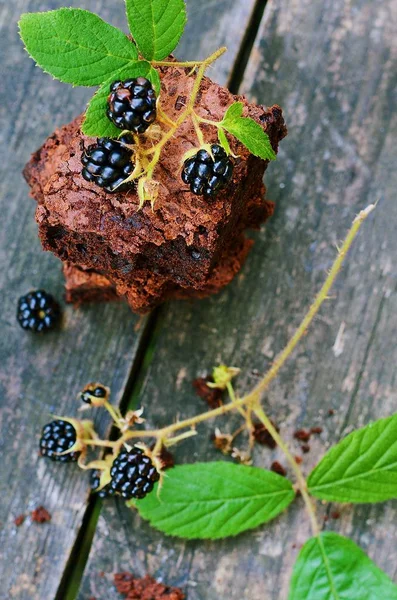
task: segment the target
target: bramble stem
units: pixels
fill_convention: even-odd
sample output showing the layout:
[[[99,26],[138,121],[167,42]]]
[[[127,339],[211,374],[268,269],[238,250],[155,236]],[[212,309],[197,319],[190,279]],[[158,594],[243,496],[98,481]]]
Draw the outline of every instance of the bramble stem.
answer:
[[[205,142],[203,134],[200,128],[199,123],[195,116],[194,112],[191,113],[191,118],[194,126],[197,138],[200,145],[200,146],[204,146]]]
[[[250,393],[239,399],[235,397],[233,388],[228,390],[232,402],[212,410],[157,430],[147,431],[129,431],[122,437],[123,441],[137,437],[154,437],[158,439],[165,439],[171,434],[178,430],[195,426],[200,423],[225,414],[233,410],[239,410],[246,406],[254,412],[284,453],[294,473],[311,522],[312,529],[315,536],[319,535],[319,527],[316,517],[314,506],[307,490],[306,481],[302,472],[291,453],[260,404],[260,396],[267,388],[291,354],[318,312],[324,301],[328,298],[328,294],[342,266],[348,252],[361,226],[367,217],[374,209],[376,205],[370,205],[356,217],[339,251],[325,282],[316,297],[304,319],[284,349],[278,356],[270,369],[264,377]]]
[[[337,275],[341,268],[348,251],[363,222],[376,206],[370,205],[367,209],[361,211],[354,221],[341,248],[325,282],[319,292],[309,311],[293,336],[284,349],[279,355],[266,375],[250,393],[243,397],[235,400],[235,402],[224,405],[212,410],[184,420],[165,427],[158,430],[146,431],[130,431],[125,434],[125,439],[136,437],[164,437],[175,431],[193,426],[201,422],[212,419],[244,406],[257,403],[258,399],[278,373],[280,369],[293,351],[299,341],[304,335],[308,327],[316,315],[322,304],[327,298],[328,293]]]
[[[305,478],[301,470],[286,444],[281,437],[261,406],[254,407],[253,411],[261,422],[266,428],[272,437],[284,454],[294,473],[308,513],[309,514],[312,530],[314,536],[318,535],[320,530],[315,511],[315,506],[309,495]]]
[[[201,123],[203,123],[211,125],[218,128],[221,126],[221,122],[219,121],[215,121],[208,119],[204,118],[200,116],[196,113],[194,111],[194,117]]]
[[[225,52],[226,48],[223,46],[202,62],[198,71],[187,106],[174,124],[170,129],[157,144],[146,150],[142,154],[147,155],[154,154],[151,164],[157,164],[162,149],[174,135],[177,130],[188,117],[192,114],[197,97],[203,77],[207,68],[211,64]],[[169,62],[170,67],[176,63]]]
[[[196,67],[201,66],[205,64],[209,65],[227,51],[227,47],[222,47],[219,49],[210,56],[205,59],[206,60],[200,61],[151,61],[152,66],[156,67],[163,66],[192,67]]]

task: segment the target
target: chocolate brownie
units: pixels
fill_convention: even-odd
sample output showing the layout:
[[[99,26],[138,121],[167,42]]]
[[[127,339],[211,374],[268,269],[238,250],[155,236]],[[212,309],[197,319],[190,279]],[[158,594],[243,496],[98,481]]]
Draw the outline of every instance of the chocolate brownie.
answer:
[[[203,287],[222,254],[239,239],[244,228],[259,224],[267,214],[266,204],[248,207],[248,199],[258,195],[267,163],[253,156],[234,138],[230,139],[233,152],[237,155],[232,182],[213,201],[193,195],[180,178],[183,154],[197,145],[191,121],[187,120],[166,147],[154,176],[159,183],[159,196],[153,211],[148,203],[139,211],[137,194],[133,190],[110,194],[83,179],[81,175],[81,153],[94,141],[80,133],[81,117],[56,131],[32,157],[24,172],[31,189],[31,193],[38,203],[36,215],[43,247],[53,252],[63,260],[103,273],[113,281],[128,286],[139,271],[149,276],[166,278],[168,287],[172,285],[199,290]],[[224,88],[205,78],[201,86],[198,111],[203,117],[218,120],[233,101],[240,100],[244,103],[244,114],[261,123],[269,135],[273,148],[277,151],[279,141],[287,134],[281,110],[277,105],[267,109],[249,104],[243,97],[233,95]],[[162,68],[162,106],[172,119],[178,117],[194,80],[185,70],[175,67]],[[205,126],[204,131],[207,141],[216,142],[216,131],[210,126]]]
[[[229,284],[241,268],[254,241],[241,237],[214,268],[211,275],[199,290],[179,287],[161,276],[156,276],[145,270],[135,270],[129,284],[120,284],[116,286],[105,276],[92,270],[84,270],[77,266],[65,263],[63,270],[65,278],[66,300],[76,305],[93,301],[105,301],[114,300],[117,295],[124,297],[134,312],[144,314],[166,300],[176,298],[186,299],[194,297],[203,298],[217,293],[228,284]]]
[[[65,296],[66,302],[71,303],[77,306],[85,303],[106,301],[113,301],[119,299],[119,296],[117,295],[115,285],[104,275],[91,270],[84,269],[78,266],[71,265],[70,263],[64,263],[63,267],[63,271],[65,279]]]

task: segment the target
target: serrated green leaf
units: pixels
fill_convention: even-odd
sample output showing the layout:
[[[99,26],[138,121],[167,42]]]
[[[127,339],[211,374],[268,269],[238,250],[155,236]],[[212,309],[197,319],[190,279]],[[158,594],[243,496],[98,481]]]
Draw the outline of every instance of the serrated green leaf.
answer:
[[[260,125],[250,118],[241,116],[243,112],[243,104],[237,101],[228,108],[221,123],[222,127],[244,144],[251,153],[265,160],[274,160],[276,155],[271,145],[268,134],[264,131]]]
[[[160,91],[160,79],[157,71],[147,61],[137,61],[118,71],[100,87],[89,103],[86,112],[84,121],[82,126],[82,130],[85,135],[91,136],[116,138],[120,135],[120,131],[108,118],[106,114],[107,106],[107,101],[110,91],[110,86],[114,81],[143,76],[150,80],[158,95]]]
[[[235,121],[237,119],[243,115],[243,103],[241,102],[236,102],[229,106],[223,118],[222,122],[227,124],[227,123]]]
[[[149,520],[152,526],[169,535],[192,539],[214,539],[237,535],[243,531],[256,527],[274,518],[284,510],[294,499],[295,494],[291,484],[288,480],[270,471],[224,462],[212,462],[178,466],[167,472],[159,497],[155,491],[142,500],[136,501],[136,507],[143,518]]]
[[[110,77],[112,73],[125,66],[132,61],[136,61],[138,57],[136,46],[130,41],[124,33],[104,21],[96,15],[84,9],[61,8],[53,11],[38,13],[29,13],[23,14],[19,22],[20,34],[28,52],[41,68],[63,82],[85,86],[99,85]]]
[[[330,449],[309,476],[308,481],[309,490],[312,495],[322,499],[340,502],[367,503],[382,502],[390,499],[397,498],[397,414],[387,418],[381,419],[361,429],[354,431],[335,446]]]
[[[168,56],[174,50],[178,44],[186,23],[186,9],[184,0],[126,0],[127,17],[130,30],[142,56],[149,60],[162,60]]]
[[[220,145],[222,146],[228,155],[232,154],[231,153],[231,150],[229,142],[223,129],[222,128],[218,128],[218,137]]]
[[[300,552],[293,571],[288,600],[397,600],[397,587],[381,569],[375,565],[365,553],[352,541],[333,532],[326,532],[307,541]]]

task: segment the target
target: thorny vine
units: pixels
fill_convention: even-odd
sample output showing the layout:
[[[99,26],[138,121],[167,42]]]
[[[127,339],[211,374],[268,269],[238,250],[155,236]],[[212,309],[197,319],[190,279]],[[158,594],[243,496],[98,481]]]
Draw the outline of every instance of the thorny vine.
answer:
[[[154,438],[156,441],[151,454],[154,460],[158,459],[162,447],[173,445],[191,436],[196,435],[196,426],[200,423],[226,414],[233,411],[239,411],[246,421],[247,427],[252,429],[252,413],[256,416],[266,429],[284,454],[296,478],[296,487],[300,492],[310,519],[313,535],[318,536],[320,529],[316,516],[316,509],[314,503],[309,494],[304,474],[284,441],[262,407],[261,400],[262,394],[277,375],[304,335],[325,300],[329,299],[329,292],[342,266],[348,252],[362,224],[376,206],[371,204],[356,217],[342,245],[323,285],[298,328],[288,343],[278,356],[269,370],[260,382],[247,394],[240,398],[236,396],[230,380],[238,373],[238,369],[223,367],[216,368],[217,374],[213,386],[228,390],[230,402],[208,411],[154,430],[132,430],[128,427],[141,422],[140,414],[135,413],[131,423],[121,416],[121,412],[106,400],[102,405],[107,409],[115,423],[121,432],[120,438],[115,441],[92,438],[81,440],[86,446],[99,447],[104,447],[112,449],[113,455],[117,455],[121,448],[130,441],[140,438]],[[103,461],[94,461],[85,465],[79,464],[83,469],[100,468]],[[186,430],[177,435],[173,435],[182,430]]]

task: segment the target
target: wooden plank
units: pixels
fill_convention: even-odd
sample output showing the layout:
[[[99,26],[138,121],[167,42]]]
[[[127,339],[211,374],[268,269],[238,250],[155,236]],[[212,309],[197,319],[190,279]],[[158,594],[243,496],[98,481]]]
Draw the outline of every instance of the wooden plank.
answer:
[[[137,320],[124,305],[95,306],[77,311],[67,307],[62,331],[42,338],[28,335],[20,330],[14,318],[17,297],[36,286],[44,287],[61,299],[63,292],[59,263],[55,258],[41,251],[34,219],[34,202],[27,199],[27,188],[20,173],[30,154],[56,126],[68,121],[82,110],[92,91],[64,86],[44,74],[28,60],[18,37],[16,23],[22,12],[57,8],[65,4],[63,0],[48,0],[39,7],[34,1],[18,0],[2,7],[0,44],[3,84],[0,91],[2,117],[1,140],[2,187],[1,192],[2,222],[0,242],[2,265],[0,276],[3,293],[0,383],[2,410],[0,425],[3,452],[0,486],[2,498],[0,513],[1,528],[0,575],[2,586],[0,597],[33,600],[54,598],[86,510],[87,480],[74,466],[58,466],[39,459],[37,453],[39,432],[51,413],[72,415],[77,409],[76,393],[89,380],[105,379],[112,386],[114,403],[120,401],[141,342],[145,324],[135,331]],[[224,81],[237,52],[254,3],[241,0],[237,5],[238,24],[226,13],[227,2],[205,2],[190,11],[191,20],[181,51],[186,56],[204,56],[230,38],[230,54],[213,70],[219,81]],[[110,4],[101,0],[74,0],[67,5],[80,6],[98,13],[116,26],[126,28],[123,1]],[[14,523],[15,516],[27,513],[38,505],[44,505],[52,515],[51,524],[37,525],[28,520],[18,529]],[[198,22],[207,30],[206,42],[191,33]],[[97,426],[103,431],[107,423],[106,419]]]
[[[311,441],[311,452],[303,457],[307,473],[327,447],[347,432],[375,418],[391,414],[396,408],[395,366],[397,362],[396,333],[396,217],[396,129],[395,82],[397,42],[395,35],[396,5],[392,0],[350,2],[346,0],[327,0],[315,3],[304,0],[281,0],[268,5],[244,83],[244,91],[259,102],[283,105],[290,129],[277,161],[267,172],[269,195],[277,201],[277,212],[269,225],[256,236],[256,245],[241,276],[217,298],[188,304],[175,302],[168,307],[141,396],[151,428],[171,422],[176,413],[185,418],[204,409],[192,392],[191,380],[220,360],[243,368],[237,387],[244,392],[257,381],[257,372],[263,373],[300,321],[333,260],[336,246],[358,211],[380,197],[381,203],[358,237],[328,304],[324,307],[309,334],[265,397],[265,406],[297,454],[302,453],[292,434],[297,427],[323,425],[324,433]],[[188,600],[242,600],[285,599],[292,567],[300,546],[311,533],[302,503],[297,501],[287,514],[261,529],[221,542],[185,542],[168,538],[150,528],[120,502],[107,501],[101,515],[79,598],[118,598],[111,583],[113,571],[128,570],[142,575],[146,572],[188,590]],[[323,526],[353,537],[390,576],[396,578],[396,502],[377,506],[342,507],[340,520],[331,519]],[[200,436],[178,447],[176,455],[181,462],[219,458],[208,440],[213,424],[199,427]],[[285,464],[281,452],[258,448],[255,452],[255,464],[269,467],[274,458]],[[319,506],[319,519],[330,512],[330,506]],[[336,415],[326,416],[331,407]]]
[[[104,305],[75,311],[69,307],[65,311],[62,330],[42,337],[28,334],[20,329],[15,318],[17,297],[33,288],[43,287],[60,299],[63,295],[63,281],[59,262],[40,248],[34,216],[35,202],[30,198],[21,171],[29,156],[55,127],[67,122],[83,108],[92,90],[75,89],[54,81],[34,66],[25,53],[17,32],[17,21],[21,13],[28,10],[56,8],[65,4],[60,0],[38,3],[19,0],[2,5],[0,45],[2,58],[1,115],[1,207],[2,221],[0,233],[2,307],[0,353],[1,450],[0,563],[1,597],[31,600],[54,598],[62,574],[84,514],[87,492],[87,478],[81,475],[76,466],[59,466],[38,458],[38,440],[41,427],[51,419],[50,413],[75,415],[80,402],[76,400],[77,391],[89,381],[105,379],[112,383],[115,402],[119,402],[126,385],[144,328],[133,330],[138,321],[125,305]],[[85,7],[97,11],[117,25],[125,21],[122,2],[113,8],[105,1],[85,2]],[[13,522],[17,515],[26,514],[39,505],[44,505],[52,515],[51,524],[37,525],[27,519],[18,529]],[[103,430],[108,422],[105,418],[97,424]],[[74,0],[70,5],[79,6],[80,0]]]

